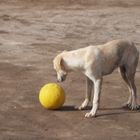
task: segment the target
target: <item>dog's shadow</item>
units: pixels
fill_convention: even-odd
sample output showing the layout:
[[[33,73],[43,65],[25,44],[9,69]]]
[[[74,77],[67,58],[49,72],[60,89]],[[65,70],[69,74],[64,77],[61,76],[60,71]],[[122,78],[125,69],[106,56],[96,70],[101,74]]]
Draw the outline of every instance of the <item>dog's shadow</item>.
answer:
[[[97,115],[97,117],[108,116],[118,115],[129,114],[136,113],[140,113],[140,109],[136,110],[130,110],[129,108],[123,107],[119,107],[115,108],[100,108],[99,110],[108,112],[106,113],[101,113]]]
[[[133,113],[140,113],[140,109],[133,111],[130,110],[130,109],[122,107],[110,108],[105,108],[101,107],[103,108],[99,108],[99,112],[100,110],[101,112],[97,114],[97,117],[107,116],[116,115],[130,114]],[[64,105],[66,106],[62,106],[59,110],[60,111],[79,111],[77,107],[73,106],[72,106]],[[88,110],[92,110],[90,109],[93,107],[89,106],[84,109],[82,111]],[[105,113],[106,112],[108,113]]]

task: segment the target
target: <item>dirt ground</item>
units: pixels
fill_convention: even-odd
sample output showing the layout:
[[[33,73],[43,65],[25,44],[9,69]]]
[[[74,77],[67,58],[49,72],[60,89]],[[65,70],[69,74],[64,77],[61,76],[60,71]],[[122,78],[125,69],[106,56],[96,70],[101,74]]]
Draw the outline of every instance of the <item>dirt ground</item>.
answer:
[[[75,0],[39,0],[41,1],[33,0],[0,0],[0,84],[0,140],[140,140],[140,111],[135,111],[123,110],[122,106],[127,100],[129,94],[127,88],[116,70],[110,75],[105,77],[103,84],[100,109],[98,111],[97,118],[88,119],[83,116],[90,108],[83,111],[79,111],[73,108],[82,103],[84,97],[85,87],[85,76],[79,73],[71,73],[68,77],[67,81],[61,84],[64,88],[66,93],[66,101],[63,108],[61,110],[49,111],[43,108],[40,104],[38,98],[40,88],[45,84],[56,81],[55,71],[53,70],[52,61],[55,55],[64,50],[68,50],[77,49],[92,44],[100,44],[114,39],[123,38],[133,40],[140,51],[140,4],[139,0],[86,0]],[[136,84],[138,91],[139,104],[140,102],[140,62],[136,74]]]

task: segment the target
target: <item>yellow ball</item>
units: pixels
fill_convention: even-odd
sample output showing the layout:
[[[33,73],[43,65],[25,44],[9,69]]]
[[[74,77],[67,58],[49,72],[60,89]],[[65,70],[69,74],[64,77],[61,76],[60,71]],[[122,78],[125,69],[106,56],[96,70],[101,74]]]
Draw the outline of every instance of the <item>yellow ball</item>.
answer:
[[[65,99],[65,93],[62,87],[55,83],[51,83],[44,85],[41,89],[39,95],[39,100],[42,106],[48,109],[57,109],[61,107],[64,103]]]

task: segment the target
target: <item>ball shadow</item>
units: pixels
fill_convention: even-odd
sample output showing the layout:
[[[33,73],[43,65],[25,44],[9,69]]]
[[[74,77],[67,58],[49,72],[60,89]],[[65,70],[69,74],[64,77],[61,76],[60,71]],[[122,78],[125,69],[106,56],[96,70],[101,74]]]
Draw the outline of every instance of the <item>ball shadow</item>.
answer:
[[[60,111],[76,111],[89,110],[91,109],[91,106],[86,107],[85,109],[80,110],[76,107],[74,106],[64,105],[66,106],[62,106],[59,110]]]

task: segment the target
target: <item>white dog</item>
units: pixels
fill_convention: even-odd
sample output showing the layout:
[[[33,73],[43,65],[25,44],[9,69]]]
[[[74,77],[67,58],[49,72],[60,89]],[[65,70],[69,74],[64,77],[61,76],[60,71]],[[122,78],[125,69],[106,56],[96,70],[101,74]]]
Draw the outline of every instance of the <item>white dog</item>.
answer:
[[[91,46],[72,51],[65,51],[56,56],[53,62],[54,64],[54,69],[56,70],[57,74],[57,78],[59,82],[61,82],[65,80],[68,73],[69,72],[75,70],[81,71],[83,73],[87,76],[87,90],[84,102],[82,104],[79,108],[79,109],[83,109],[88,106],[88,104],[91,99],[91,92],[94,84],[94,95],[92,108],[90,112],[86,113],[85,117],[94,117],[96,114],[99,104],[101,89],[103,76],[112,73],[115,68],[119,67],[120,72],[122,77],[126,83],[129,89],[130,93],[130,94],[127,104],[126,102],[126,106],[133,110],[138,109],[139,107],[137,103],[137,98],[136,87],[134,81],[135,73],[139,58],[139,53],[133,42],[128,41],[124,40],[114,40],[103,45]]]

